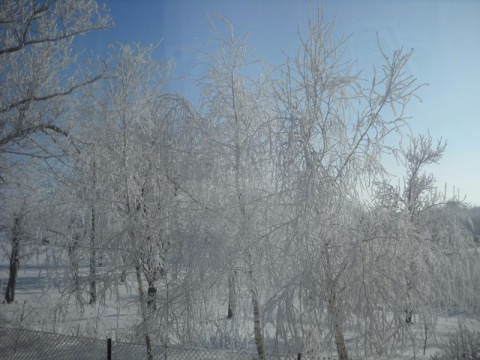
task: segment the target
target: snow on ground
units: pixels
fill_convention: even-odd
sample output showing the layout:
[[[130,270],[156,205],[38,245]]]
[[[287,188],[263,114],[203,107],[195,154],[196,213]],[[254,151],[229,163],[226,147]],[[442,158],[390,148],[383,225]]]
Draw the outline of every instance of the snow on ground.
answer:
[[[116,303],[113,297],[106,300],[107,306],[85,306],[80,309],[72,302],[64,307],[54,307],[52,312],[52,305],[58,303],[61,297],[52,285],[62,285],[49,283],[45,266],[36,264],[33,260],[29,263],[21,266],[18,276],[14,304],[0,303],[0,325],[5,326],[14,326],[29,329],[80,336],[88,335],[102,339],[110,338],[118,340],[131,329],[134,324],[138,323],[136,297],[131,288],[120,286],[119,291],[122,298],[122,303]],[[459,321],[472,330],[480,330],[480,322],[470,317],[463,311],[452,309],[447,309],[438,315],[434,333],[430,332],[428,337],[425,356],[423,355],[424,339],[424,329],[423,324],[413,322],[411,329],[416,335],[414,351],[411,339],[407,339],[404,345],[406,350],[404,354],[395,359],[430,359],[439,349],[438,344],[445,340],[449,334],[454,333],[459,327]],[[8,278],[8,262],[4,257],[0,262],[0,282],[3,298]],[[351,352],[352,357],[363,355]],[[273,333],[272,329],[267,329],[268,333]]]

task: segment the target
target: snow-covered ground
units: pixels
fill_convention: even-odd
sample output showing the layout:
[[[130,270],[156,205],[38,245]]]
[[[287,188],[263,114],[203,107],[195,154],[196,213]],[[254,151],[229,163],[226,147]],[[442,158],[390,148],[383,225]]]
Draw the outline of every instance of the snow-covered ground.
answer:
[[[18,275],[15,297],[15,302],[11,304],[0,303],[0,324],[6,326],[80,336],[89,336],[101,339],[110,338],[120,340],[125,338],[138,321],[136,301],[137,297],[131,287],[125,286],[118,286],[121,302],[116,302],[114,295],[106,299],[106,305],[87,306],[79,307],[74,300],[63,304],[60,292],[55,288],[63,284],[54,284],[48,281],[46,266],[38,265],[37,261],[41,262],[45,259],[35,259],[22,266]],[[480,330],[480,322],[459,309],[446,309],[439,314],[434,326],[434,331],[429,330],[427,338],[425,356],[423,352],[425,344],[424,338],[425,334],[423,323],[415,323],[415,317],[411,328],[412,337],[405,339],[403,354],[395,359],[430,359],[439,349],[439,344],[458,329],[460,322],[473,330]],[[4,257],[0,262],[0,281],[3,298],[8,278],[8,262]],[[352,351],[352,358],[363,356]],[[272,329],[266,329],[268,333],[273,333]],[[347,343],[350,335],[346,332]],[[218,319],[218,323],[226,319]],[[60,272],[65,270],[55,269]]]

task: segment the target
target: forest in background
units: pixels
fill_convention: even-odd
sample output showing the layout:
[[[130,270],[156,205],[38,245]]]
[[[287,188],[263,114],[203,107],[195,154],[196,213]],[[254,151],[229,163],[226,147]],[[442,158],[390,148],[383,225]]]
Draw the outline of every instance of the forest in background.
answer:
[[[385,359],[399,355],[405,343],[419,344],[412,323],[420,324],[426,347],[441,311],[459,308],[478,320],[480,269],[476,242],[480,234],[480,209],[467,206],[460,197],[438,187],[429,166],[439,163],[446,150],[446,142],[409,132],[407,106],[423,84],[405,69],[413,53],[402,49],[386,54],[379,43],[379,58],[369,77],[341,54],[354,38],[336,38],[333,24],[325,22],[320,11],[306,15],[308,34],[298,34],[298,53],[285,55],[284,64],[269,64],[254,57],[246,38],[236,35],[229,21],[219,16],[210,19],[216,49],[198,54],[205,73],[190,85],[200,89],[200,103],[194,105],[182,94],[163,91],[174,75],[175,61],[153,61],[154,46],[120,44],[110,47],[108,59],[86,58],[72,51],[75,36],[111,27],[108,12],[92,0],[19,1],[2,3],[0,10],[0,245],[10,270],[5,290],[5,306],[14,306],[17,273],[26,262],[42,265],[48,280],[43,291],[56,294],[30,325],[34,330],[48,325],[39,319],[54,316],[54,332],[93,309],[96,315],[82,331],[104,333],[103,310],[113,305],[132,314],[128,335],[144,340],[150,360],[152,344],[174,343],[208,347],[243,348],[253,344],[260,360],[269,352],[316,354],[333,345],[339,359],[347,360],[351,353]],[[392,180],[383,164],[386,157],[394,157],[404,169],[402,181]],[[18,325],[18,316],[4,320]]]

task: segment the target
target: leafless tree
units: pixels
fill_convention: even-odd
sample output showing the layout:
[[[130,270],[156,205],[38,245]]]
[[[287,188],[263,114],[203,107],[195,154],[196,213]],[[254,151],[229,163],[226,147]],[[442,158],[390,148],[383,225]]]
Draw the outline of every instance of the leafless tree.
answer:
[[[269,120],[271,120],[270,106],[266,100],[267,88],[259,81],[248,78],[244,73],[247,67],[252,64],[246,40],[234,34],[232,23],[221,17],[217,17],[218,22],[210,20],[215,32],[218,48],[210,53],[203,54],[207,68],[207,73],[200,81],[202,88],[202,114],[208,125],[204,127],[209,143],[209,149],[215,165],[212,175],[215,186],[213,191],[221,194],[221,203],[212,205],[217,211],[223,208],[217,221],[221,221],[229,231],[228,237],[222,241],[229,262],[227,271],[228,301],[227,316],[234,324],[236,315],[236,289],[239,285],[239,275],[244,273],[246,281],[245,285],[249,292],[254,321],[254,336],[257,352],[260,359],[265,359],[264,338],[262,322],[262,311],[260,282],[263,275],[260,252],[263,245],[262,236],[269,224],[266,217],[268,200],[273,193],[270,181],[273,177],[272,166],[269,149]]]
[[[308,32],[305,37],[299,33],[300,45],[296,56],[288,59],[282,69],[281,77],[274,86],[274,95],[279,122],[277,128],[284,129],[281,153],[284,187],[289,189],[289,200],[294,209],[292,225],[298,246],[311,268],[303,272],[310,273],[312,296],[325,303],[330,320],[339,359],[346,360],[348,356],[344,332],[351,275],[358,261],[357,254],[362,238],[356,228],[358,213],[355,207],[365,202],[358,191],[370,188],[370,182],[386,173],[380,160],[380,154],[390,151],[385,140],[406,124],[405,108],[410,99],[415,97],[417,86],[414,78],[406,73],[405,68],[412,53],[398,50],[391,55],[385,54],[379,45],[379,54],[383,61],[380,70],[374,67],[371,81],[363,81],[359,72],[355,72],[353,63],[343,58],[347,38],[336,41],[333,35],[334,23],[324,23],[321,11],[315,16],[311,16],[308,23]]]
[[[68,99],[78,94],[80,90],[103,77],[103,71],[93,74],[83,69],[78,60],[78,54],[73,51],[72,42],[77,35],[108,28],[111,24],[109,15],[93,0],[51,0],[22,0],[20,1],[2,1],[0,8],[0,71],[2,75],[0,82],[0,157],[3,182],[8,169],[21,155],[46,158],[59,155],[60,151],[47,148],[48,140],[59,143],[70,137],[69,130],[64,121],[64,116],[69,110]]]

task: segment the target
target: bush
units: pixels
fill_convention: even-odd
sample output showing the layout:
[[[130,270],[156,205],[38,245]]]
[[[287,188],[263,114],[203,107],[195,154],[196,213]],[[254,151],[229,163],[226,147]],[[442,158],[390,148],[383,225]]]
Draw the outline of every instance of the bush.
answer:
[[[441,349],[440,354],[431,357],[434,360],[480,360],[480,333],[470,330],[463,324],[459,323],[459,330],[440,345]]]

